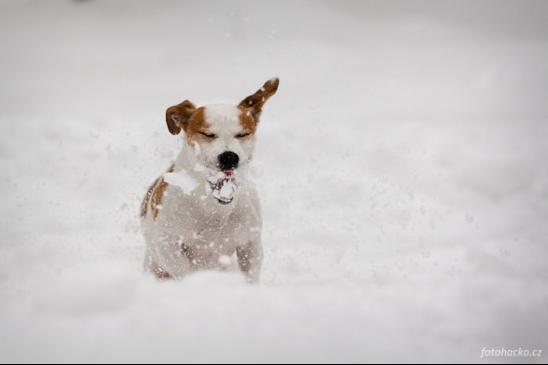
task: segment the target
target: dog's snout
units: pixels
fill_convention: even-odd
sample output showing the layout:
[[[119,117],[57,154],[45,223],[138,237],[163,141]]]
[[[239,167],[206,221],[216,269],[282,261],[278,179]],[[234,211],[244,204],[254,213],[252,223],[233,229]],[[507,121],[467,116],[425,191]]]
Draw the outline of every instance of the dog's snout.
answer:
[[[218,156],[218,160],[220,169],[224,171],[227,171],[232,170],[237,168],[239,164],[239,156],[235,153],[231,151],[227,151]]]

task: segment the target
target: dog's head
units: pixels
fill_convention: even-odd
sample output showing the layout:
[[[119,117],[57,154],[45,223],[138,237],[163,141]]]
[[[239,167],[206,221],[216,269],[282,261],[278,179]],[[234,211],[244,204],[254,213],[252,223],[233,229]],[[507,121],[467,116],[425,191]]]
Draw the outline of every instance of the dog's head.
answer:
[[[167,127],[172,134],[177,135],[183,131],[185,140],[191,150],[197,166],[206,170],[208,174],[208,180],[216,198],[221,204],[229,204],[233,198],[229,182],[234,182],[236,173],[240,167],[246,165],[252,158],[255,146],[255,135],[263,106],[270,97],[276,93],[280,79],[274,78],[265,83],[261,89],[244,99],[237,105],[209,105],[197,108],[191,101],[186,100],[179,104],[168,108],[166,115]]]

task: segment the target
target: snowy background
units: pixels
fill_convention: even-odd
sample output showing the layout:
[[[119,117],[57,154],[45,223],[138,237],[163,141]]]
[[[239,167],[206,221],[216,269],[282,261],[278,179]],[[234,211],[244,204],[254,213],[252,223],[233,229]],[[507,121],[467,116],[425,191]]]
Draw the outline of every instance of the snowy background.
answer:
[[[22,361],[200,361],[352,361],[478,361],[483,347],[548,349],[548,1],[200,1],[0,0],[0,195],[3,211],[0,217],[0,362]],[[138,221],[139,204],[149,184],[171,164],[181,143],[167,132],[164,109],[188,97],[199,105],[216,102],[238,102],[275,75],[282,79],[278,94],[266,105],[258,140],[259,184],[264,211],[266,256],[262,285],[250,288],[237,273],[203,273],[180,282],[158,283],[141,272],[144,245]]]

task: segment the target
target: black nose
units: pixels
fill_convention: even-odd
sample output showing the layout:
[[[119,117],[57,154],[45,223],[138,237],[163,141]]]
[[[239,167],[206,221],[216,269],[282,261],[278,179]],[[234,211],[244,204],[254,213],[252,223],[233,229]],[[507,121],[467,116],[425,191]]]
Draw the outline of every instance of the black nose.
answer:
[[[229,151],[227,151],[218,156],[219,166],[222,171],[227,171],[232,170],[237,168],[239,163],[239,157],[236,153]]]

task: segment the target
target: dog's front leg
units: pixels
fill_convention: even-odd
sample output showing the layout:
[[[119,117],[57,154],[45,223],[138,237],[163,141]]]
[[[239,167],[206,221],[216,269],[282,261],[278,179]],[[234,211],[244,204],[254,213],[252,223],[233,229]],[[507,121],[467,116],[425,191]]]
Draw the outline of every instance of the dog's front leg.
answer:
[[[241,271],[245,276],[249,283],[257,284],[259,281],[261,271],[263,256],[262,246],[260,242],[249,242],[244,245],[237,248],[237,255],[239,267]]]

